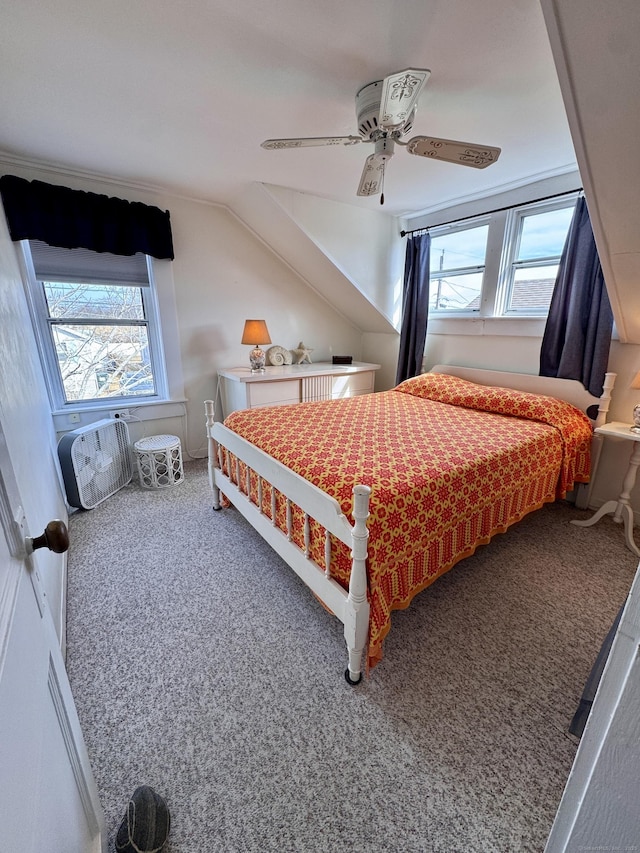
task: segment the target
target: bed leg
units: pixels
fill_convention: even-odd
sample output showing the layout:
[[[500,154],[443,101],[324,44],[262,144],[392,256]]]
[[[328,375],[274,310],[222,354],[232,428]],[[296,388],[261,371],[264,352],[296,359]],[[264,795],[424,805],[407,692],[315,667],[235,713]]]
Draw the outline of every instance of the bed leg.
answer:
[[[362,671],[358,676],[356,681],[351,678],[350,670],[348,667],[345,671],[345,678],[347,682],[350,686],[355,686],[359,684],[362,679]],[[360,664],[357,665],[360,666]]]
[[[214,454],[213,460],[210,454],[209,458],[208,467],[209,481],[212,493],[213,510],[217,511],[221,509],[220,495],[220,491],[216,484],[214,475],[216,466],[215,461],[216,458]],[[212,438],[210,440],[215,445]]]
[[[365,598],[364,602],[360,607],[356,607],[354,603],[347,602],[348,612],[345,620],[344,633],[349,659],[348,667],[345,671],[345,678],[350,685],[356,685],[362,680],[362,658],[369,630],[369,605]]]
[[[354,488],[354,523],[352,535],[352,563],[344,625],[344,634],[349,656],[349,664],[345,674],[346,681],[351,685],[357,685],[362,679],[362,655],[365,647],[369,629],[369,604],[367,598],[367,583],[366,568],[368,533],[366,522],[369,512],[370,487],[359,485]]]
[[[215,482],[214,471],[217,464],[217,444],[211,434],[214,423],[214,410],[215,406],[214,401],[208,400],[205,403],[206,421],[208,440],[208,471],[209,483],[212,491],[213,509],[217,511],[221,509],[220,492]]]

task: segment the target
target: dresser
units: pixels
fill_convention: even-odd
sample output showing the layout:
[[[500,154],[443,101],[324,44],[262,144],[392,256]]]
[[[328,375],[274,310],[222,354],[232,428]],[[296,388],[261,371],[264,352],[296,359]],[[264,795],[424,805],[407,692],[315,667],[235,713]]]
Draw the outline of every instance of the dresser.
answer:
[[[251,373],[250,368],[232,368],[219,370],[220,387],[224,417],[236,410],[267,406],[285,405],[303,402],[344,398],[373,392],[376,371],[381,365],[354,361],[351,365],[337,365],[326,363],[273,366],[266,367],[264,373]]]

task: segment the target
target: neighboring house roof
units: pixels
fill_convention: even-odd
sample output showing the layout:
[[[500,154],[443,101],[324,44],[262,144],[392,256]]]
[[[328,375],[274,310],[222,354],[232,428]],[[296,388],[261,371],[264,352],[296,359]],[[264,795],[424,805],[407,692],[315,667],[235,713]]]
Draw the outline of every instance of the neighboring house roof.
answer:
[[[514,282],[511,300],[511,307],[513,311],[542,310],[548,309],[555,284],[555,278],[541,280],[523,280]],[[465,310],[479,310],[480,304],[480,296],[476,296],[467,306]]]
[[[511,301],[511,307],[515,310],[523,310],[539,308],[545,309],[549,306],[555,283],[555,278],[542,280],[531,280],[515,281]]]

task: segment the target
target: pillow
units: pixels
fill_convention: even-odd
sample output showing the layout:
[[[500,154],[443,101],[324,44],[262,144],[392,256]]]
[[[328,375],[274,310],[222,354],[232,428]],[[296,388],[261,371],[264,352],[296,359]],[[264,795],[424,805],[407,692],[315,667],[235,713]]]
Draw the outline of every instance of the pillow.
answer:
[[[408,379],[396,386],[395,390],[421,397],[438,400],[442,397],[463,393],[467,390],[482,387],[471,382],[449,374],[433,373],[424,373]],[[442,399],[443,402],[450,402],[446,399]]]
[[[578,479],[575,472],[584,466],[575,464],[579,458],[589,460],[593,428],[591,422],[584,412],[565,401],[544,395],[495,386],[484,386],[447,374],[426,373],[406,380],[392,390],[434,401],[471,409],[540,422],[553,427],[559,432],[563,443],[563,460],[557,495],[562,499]]]
[[[393,390],[436,401],[467,408],[533,420],[555,426],[561,430],[564,425],[573,425],[576,421],[591,429],[592,425],[586,414],[568,402],[549,396],[497,386],[480,385],[458,377],[446,374],[427,373],[408,379],[401,383]]]

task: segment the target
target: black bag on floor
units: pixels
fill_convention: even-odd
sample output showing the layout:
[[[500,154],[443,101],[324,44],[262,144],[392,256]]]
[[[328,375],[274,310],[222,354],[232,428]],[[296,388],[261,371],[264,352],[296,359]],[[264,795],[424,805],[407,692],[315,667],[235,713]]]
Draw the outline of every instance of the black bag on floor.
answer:
[[[140,786],[134,792],[129,801],[126,814],[122,821],[117,834],[115,846],[117,853],[158,853],[164,845],[168,837],[170,828],[170,814],[164,799],[149,786]]]

